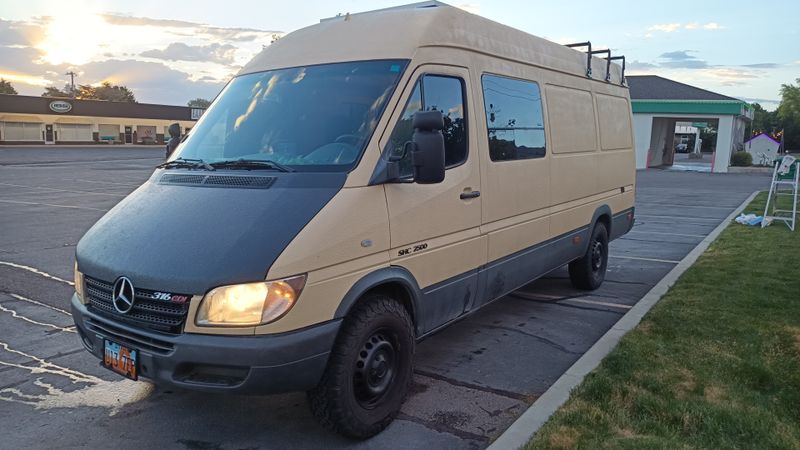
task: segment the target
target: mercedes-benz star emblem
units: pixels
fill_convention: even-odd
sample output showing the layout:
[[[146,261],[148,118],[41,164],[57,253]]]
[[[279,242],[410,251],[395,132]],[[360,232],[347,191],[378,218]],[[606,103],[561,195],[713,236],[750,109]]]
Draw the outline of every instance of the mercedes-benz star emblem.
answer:
[[[120,313],[125,314],[131,311],[133,307],[135,296],[134,288],[132,282],[127,277],[119,277],[116,281],[113,287],[112,294],[112,302],[115,309]]]

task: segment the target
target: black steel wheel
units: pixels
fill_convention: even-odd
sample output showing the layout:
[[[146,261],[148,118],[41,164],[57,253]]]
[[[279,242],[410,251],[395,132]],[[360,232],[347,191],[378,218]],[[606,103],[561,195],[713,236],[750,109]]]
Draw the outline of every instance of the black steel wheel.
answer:
[[[317,386],[308,393],[310,407],[317,420],[328,429],[353,438],[364,439],[375,435],[387,427],[398,413],[408,391],[412,376],[415,341],[412,320],[403,305],[390,297],[380,294],[371,294],[364,298],[345,319],[332,351],[325,373]]]
[[[606,226],[602,222],[598,222],[595,226],[592,232],[587,250],[583,257],[569,263],[569,271],[571,282],[576,288],[584,290],[594,290],[600,287],[604,280],[607,268],[608,254],[608,232]]]

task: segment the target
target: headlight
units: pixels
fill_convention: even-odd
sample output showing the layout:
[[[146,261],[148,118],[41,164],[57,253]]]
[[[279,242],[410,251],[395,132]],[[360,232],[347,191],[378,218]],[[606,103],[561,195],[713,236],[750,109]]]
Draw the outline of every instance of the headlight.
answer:
[[[196,322],[197,326],[253,326],[268,323],[279,318],[291,309],[303,289],[306,279],[306,274],[281,280],[225,286],[216,288],[207,293],[202,300],[197,313]]]
[[[84,292],[84,278],[82,273],[78,270],[77,266],[77,262],[75,262],[74,267],[74,288],[80,302],[86,304]]]

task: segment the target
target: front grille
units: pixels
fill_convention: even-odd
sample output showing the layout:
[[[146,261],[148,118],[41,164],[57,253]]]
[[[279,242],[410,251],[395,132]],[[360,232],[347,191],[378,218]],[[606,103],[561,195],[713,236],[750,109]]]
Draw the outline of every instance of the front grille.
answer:
[[[156,339],[137,333],[131,332],[120,327],[101,321],[87,318],[85,324],[90,331],[97,333],[106,337],[117,343],[125,345],[129,348],[140,349],[159,354],[169,354],[174,348],[173,344],[167,341]]]
[[[112,302],[112,294],[113,284],[86,276],[85,280],[87,296],[89,300],[89,309],[101,315],[112,319],[157,331],[174,334],[180,334],[189,308],[189,300],[181,304],[155,298],[154,291],[142,289],[135,289],[135,299],[132,310],[124,314],[117,311]]]

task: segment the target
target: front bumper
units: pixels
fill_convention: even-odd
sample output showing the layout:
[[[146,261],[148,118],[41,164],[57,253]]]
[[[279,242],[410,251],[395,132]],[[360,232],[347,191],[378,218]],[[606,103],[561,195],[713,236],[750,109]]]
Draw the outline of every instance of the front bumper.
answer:
[[[159,333],[117,322],[91,312],[73,295],[71,309],[81,340],[88,351],[98,358],[103,357],[103,339],[109,339],[139,351],[139,374],[161,385],[210,392],[224,392],[242,394],[266,394],[308,390],[315,386],[321,377],[342,320],[335,320],[293,332],[270,335],[241,336],[186,334],[174,335]]]

